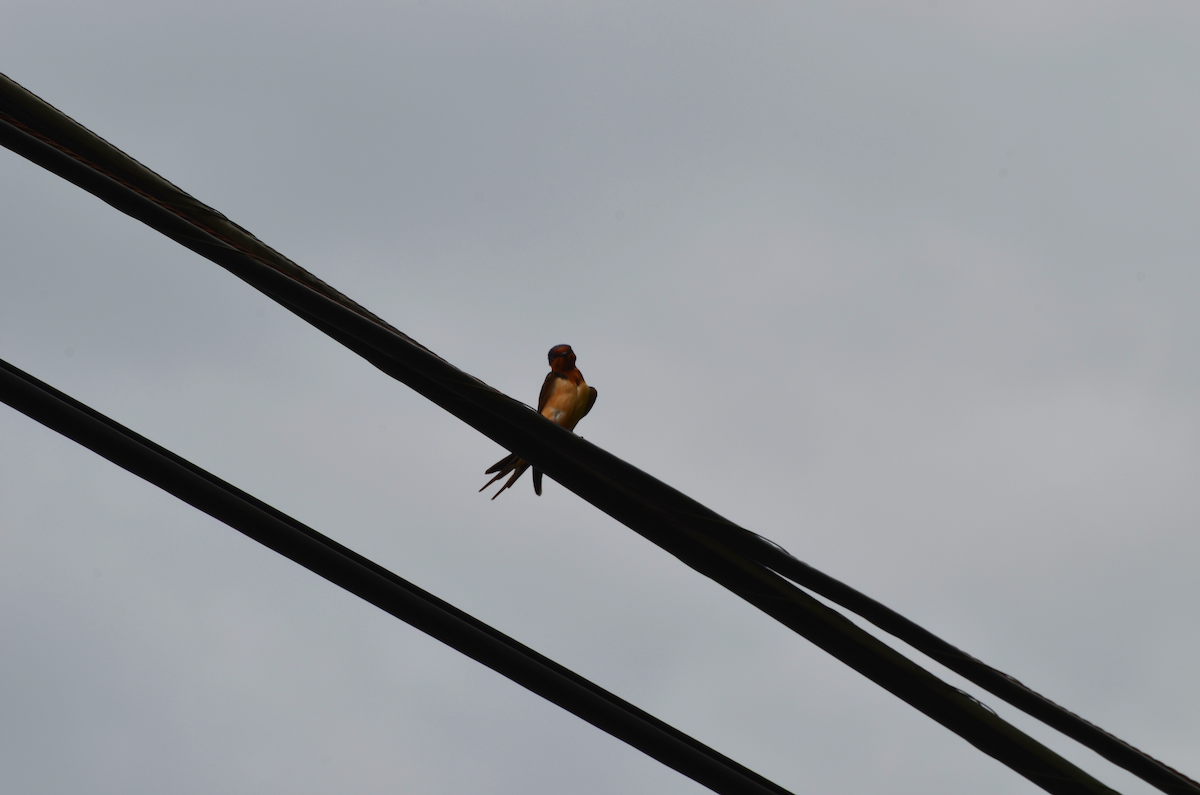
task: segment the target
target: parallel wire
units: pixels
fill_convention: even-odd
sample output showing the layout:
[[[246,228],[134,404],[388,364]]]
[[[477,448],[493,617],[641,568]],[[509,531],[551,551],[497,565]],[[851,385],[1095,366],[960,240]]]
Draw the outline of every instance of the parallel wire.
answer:
[[[806,565],[767,540],[732,523],[643,472],[551,424],[539,421],[534,412],[454,367],[257,240],[246,231],[177,188],[0,75],[0,142],[224,267],[502,445],[533,461],[556,480],[695,568],[721,582],[991,754],[997,755],[960,727],[961,714],[950,715],[923,695],[913,696],[911,682],[887,683],[890,674],[872,673],[840,653],[795,625],[815,608],[765,575],[775,571],[850,609],[962,675],[1062,731],[1167,793],[1200,793],[1200,785],[973,658],[882,605]],[[1019,762],[1009,765],[1032,778],[1042,775]],[[1064,776],[1050,774],[1039,785],[1053,785]],[[1027,737],[1017,744],[1031,748]]]
[[[242,533],[558,705],[714,791],[731,795],[791,795],[788,791],[582,677],[369,560],[0,359],[0,399],[22,413],[73,440]]]

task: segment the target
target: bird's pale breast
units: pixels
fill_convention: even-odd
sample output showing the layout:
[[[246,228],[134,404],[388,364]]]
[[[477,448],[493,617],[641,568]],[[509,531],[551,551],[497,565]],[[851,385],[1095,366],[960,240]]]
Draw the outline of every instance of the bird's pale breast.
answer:
[[[569,430],[573,430],[575,426],[582,417],[587,403],[589,391],[585,383],[573,384],[568,380],[564,379],[559,381],[542,410],[543,416]]]

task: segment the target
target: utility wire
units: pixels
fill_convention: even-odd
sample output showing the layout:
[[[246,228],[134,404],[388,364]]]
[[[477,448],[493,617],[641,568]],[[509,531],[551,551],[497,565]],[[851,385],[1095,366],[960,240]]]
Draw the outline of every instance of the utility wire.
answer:
[[[731,795],[791,795],[788,791],[582,677],[369,560],[0,359],[0,399],[22,413],[86,447],[260,543],[492,669],[714,791]]]
[[[865,661],[859,640],[845,644],[848,627],[840,627],[822,641],[818,631],[800,628],[818,611],[799,590],[785,588],[765,575],[777,572],[852,610],[985,688],[1047,722],[1167,793],[1200,793],[1200,785],[973,658],[873,600],[802,563],[763,538],[732,523],[656,479],[537,416],[532,410],[463,373],[268,247],[240,227],[175,187],[4,77],[0,75],[0,142],[231,271],[398,379],[514,452],[529,460],[571,490],[687,563],[730,588],[997,758],[1001,757],[988,739],[962,724],[963,705],[958,698],[947,713],[944,691],[927,692],[896,672],[912,663]],[[1016,759],[1005,762],[1027,776],[1042,775]],[[1060,782],[1065,776],[1050,773],[1041,784]],[[877,649],[865,657],[889,656]],[[1016,742],[1031,751],[1026,738]]]

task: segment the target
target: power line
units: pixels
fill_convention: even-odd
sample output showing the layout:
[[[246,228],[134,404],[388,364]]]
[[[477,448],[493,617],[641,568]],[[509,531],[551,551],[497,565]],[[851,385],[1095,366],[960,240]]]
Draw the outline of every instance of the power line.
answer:
[[[221,214],[199,202],[0,75],[0,142],[224,267],[448,411],[538,466],[557,481],[702,573],[718,581],[997,758],[1054,792],[1075,773],[1044,771],[1045,749],[981,708],[971,698],[941,682],[788,583],[778,573],[854,611],[976,683],[1058,729],[1167,793],[1200,793],[1200,785],[968,655],[873,600],[819,572],[642,471],[538,417],[531,410],[449,364],[267,246]]]
[[[338,543],[0,359],[0,400],[295,562],[492,669],[714,791],[731,795],[791,795],[788,791],[582,677]]]

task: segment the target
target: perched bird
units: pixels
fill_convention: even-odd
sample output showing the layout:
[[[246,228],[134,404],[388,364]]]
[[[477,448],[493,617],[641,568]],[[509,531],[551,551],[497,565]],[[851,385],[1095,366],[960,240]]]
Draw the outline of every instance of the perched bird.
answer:
[[[590,411],[596,400],[598,390],[588,386],[576,365],[576,356],[569,345],[557,345],[549,351],[548,356],[551,371],[546,377],[539,396],[538,413],[568,430],[573,430],[577,423]],[[480,491],[512,472],[511,478],[496,492],[492,499],[513,485],[530,465],[514,453],[503,458],[487,470],[485,474],[497,473]],[[534,467],[533,476],[535,494],[541,496],[542,472]]]

